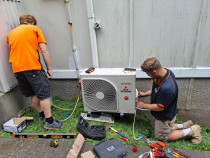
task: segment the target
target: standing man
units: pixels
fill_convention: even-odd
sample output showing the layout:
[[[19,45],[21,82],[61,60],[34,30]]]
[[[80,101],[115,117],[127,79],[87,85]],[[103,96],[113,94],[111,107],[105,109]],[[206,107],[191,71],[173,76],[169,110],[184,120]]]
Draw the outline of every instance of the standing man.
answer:
[[[202,143],[202,138],[200,134],[201,130],[199,125],[193,125],[193,122],[190,120],[182,124],[174,124],[176,118],[177,110],[178,88],[176,81],[175,76],[171,70],[163,68],[159,61],[155,57],[151,58],[147,58],[141,66],[142,71],[143,71],[154,80],[152,88],[153,89],[146,92],[139,92],[138,96],[141,97],[147,96],[151,96],[151,100],[150,104],[142,102],[136,102],[137,108],[143,108],[151,110],[152,118],[151,123],[155,131],[155,138],[159,140],[166,141],[171,141],[176,140],[182,138],[187,135],[192,136],[191,142],[196,145]]]
[[[52,74],[50,60],[50,55],[46,43],[44,36],[40,28],[36,26],[37,22],[33,15],[25,14],[20,16],[19,21],[20,21],[20,25],[11,31],[9,33],[7,37],[7,41],[10,51],[10,56],[9,61],[11,65],[16,78],[19,84],[21,92],[25,97],[31,97],[32,103],[36,108],[39,113],[39,121],[42,122],[46,117],[46,122],[43,128],[50,129],[62,127],[63,123],[53,119],[51,112],[50,97],[51,96],[50,91],[50,87],[48,78],[40,63],[39,50],[40,48],[45,63],[47,68],[47,72],[50,78],[52,78]]]

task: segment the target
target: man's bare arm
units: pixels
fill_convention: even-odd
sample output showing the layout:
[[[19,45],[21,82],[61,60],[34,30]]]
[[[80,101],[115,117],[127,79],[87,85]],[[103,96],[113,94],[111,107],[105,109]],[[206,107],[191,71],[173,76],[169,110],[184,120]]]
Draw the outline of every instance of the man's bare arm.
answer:
[[[156,104],[147,104],[143,102],[137,102],[136,105],[136,107],[143,109],[149,109],[153,111],[162,111],[165,109],[160,107]]]
[[[141,97],[150,96],[152,92],[152,90],[150,90],[145,92],[139,91],[138,96],[139,97]]]
[[[52,73],[51,69],[50,56],[47,46],[45,43],[39,43],[39,47],[41,51],[43,58],[47,68],[47,72],[49,76],[49,78],[52,78]]]

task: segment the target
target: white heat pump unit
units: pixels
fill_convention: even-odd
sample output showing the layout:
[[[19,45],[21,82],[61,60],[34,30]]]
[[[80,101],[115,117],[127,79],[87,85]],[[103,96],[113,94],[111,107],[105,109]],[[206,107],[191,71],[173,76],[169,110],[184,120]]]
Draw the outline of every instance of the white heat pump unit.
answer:
[[[83,70],[80,74],[82,93],[84,107],[84,111],[89,112],[93,112],[116,113],[135,113],[135,108],[136,86],[136,71],[132,69],[116,68],[96,68],[93,72],[89,73],[84,72],[88,69]]]

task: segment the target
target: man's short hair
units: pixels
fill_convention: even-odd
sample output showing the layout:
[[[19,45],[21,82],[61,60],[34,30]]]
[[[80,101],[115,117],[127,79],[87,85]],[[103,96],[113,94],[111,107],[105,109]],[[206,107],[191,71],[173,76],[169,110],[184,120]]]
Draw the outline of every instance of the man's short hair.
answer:
[[[35,17],[32,15],[28,14],[24,14],[22,15],[21,15],[19,19],[20,23],[20,24],[29,23],[34,23],[32,24],[37,25],[37,21]]]
[[[152,72],[154,70],[160,70],[158,69],[162,68],[162,66],[159,61],[159,60],[153,57],[151,58],[149,58],[145,60],[141,66],[142,71],[147,72]]]

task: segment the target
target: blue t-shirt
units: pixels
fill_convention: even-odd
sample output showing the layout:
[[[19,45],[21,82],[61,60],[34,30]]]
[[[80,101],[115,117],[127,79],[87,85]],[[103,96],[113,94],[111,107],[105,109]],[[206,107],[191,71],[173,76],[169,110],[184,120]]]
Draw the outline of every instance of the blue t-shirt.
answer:
[[[152,88],[151,100],[151,104],[156,104],[160,107],[164,109],[163,111],[151,111],[151,113],[155,118],[164,122],[165,121],[169,119],[171,120],[176,116],[177,110],[178,89],[178,87],[176,81],[175,76],[172,71],[171,71],[167,69],[166,68],[167,72],[160,82],[156,83],[158,81],[154,80]]]

